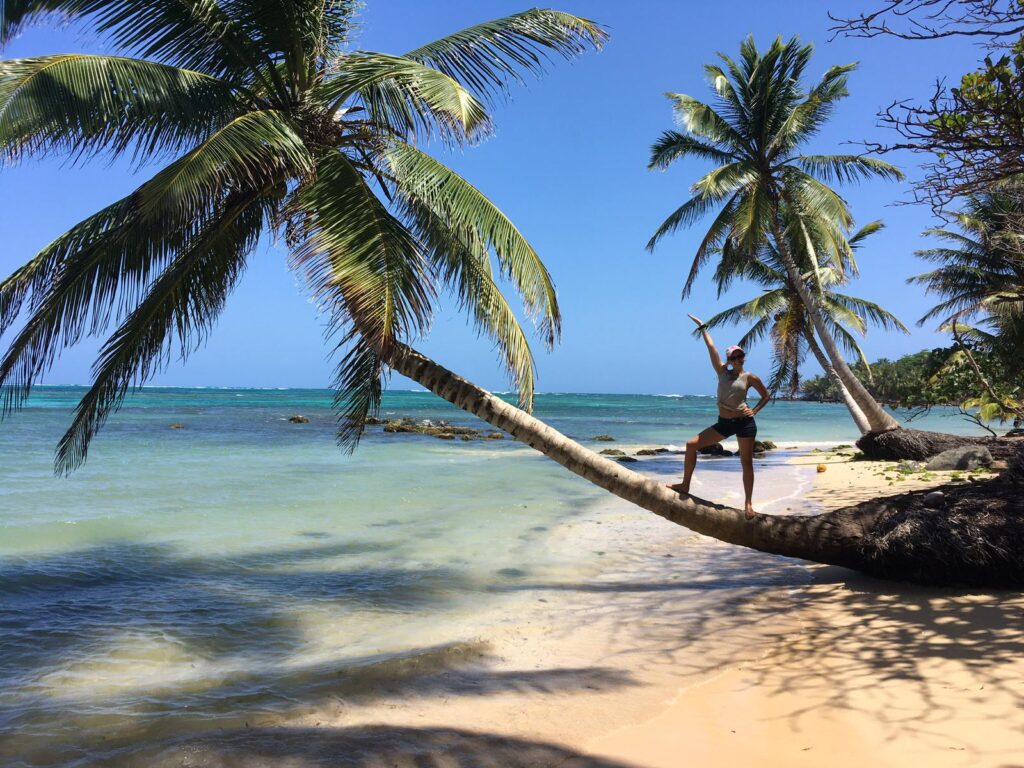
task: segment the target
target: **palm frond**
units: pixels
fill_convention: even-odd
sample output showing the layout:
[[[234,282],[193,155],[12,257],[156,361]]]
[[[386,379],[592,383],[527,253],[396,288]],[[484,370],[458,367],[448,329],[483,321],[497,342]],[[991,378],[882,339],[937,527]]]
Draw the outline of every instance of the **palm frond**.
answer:
[[[691,291],[700,270],[716,249],[724,248],[730,241],[728,237],[734,226],[734,219],[740,200],[740,195],[736,194],[726,202],[715,218],[695,252],[694,256],[682,293],[682,298],[685,299]],[[658,238],[667,233],[665,226],[671,222],[671,217],[662,226],[648,244],[647,249],[652,251]]]
[[[85,21],[119,50],[142,59],[147,59],[228,79],[235,84],[284,97],[283,83],[274,80],[272,60],[274,51],[267,49],[253,29],[242,29],[238,19],[227,13],[230,3],[195,0],[6,0],[0,7],[0,45],[4,44],[23,27],[51,16],[64,20]]]
[[[335,392],[333,407],[338,417],[338,441],[342,447],[350,450],[355,449],[369,419],[379,414],[383,385],[382,380],[387,374],[387,369],[380,355],[355,326],[350,324],[336,348],[343,353],[337,365],[331,387]]]
[[[191,148],[246,109],[247,97],[223,81],[204,73],[133,59],[104,56],[60,55],[0,61],[0,162],[13,162],[23,157],[62,153],[77,161],[105,151],[115,157],[131,149],[138,160]]]
[[[368,52],[355,52],[340,58],[341,74],[326,80],[315,89],[318,98],[338,109],[347,102],[364,106],[373,123],[396,135],[409,139],[416,137],[427,138],[435,134],[455,143],[479,138],[491,131],[490,119],[484,107],[476,97],[449,75],[412,59]]]
[[[246,257],[258,240],[266,210],[249,193],[227,203],[223,211],[188,244],[156,279],[143,299],[105,344],[93,369],[93,383],[77,405],[72,423],[57,447],[56,472],[64,475],[77,468],[85,461],[91,441],[111,413],[119,407],[130,388],[144,383],[169,360],[175,335],[182,359],[199,346],[217,318],[244,267]]]
[[[379,359],[386,360],[397,342],[426,330],[431,316],[432,282],[421,246],[401,222],[391,214],[344,155],[333,151],[318,160],[315,180],[299,191],[294,200],[295,215],[303,216],[302,239],[292,249],[292,266],[304,273],[314,298],[329,317],[332,330],[352,326]],[[363,422],[340,423],[339,441],[349,449],[355,449],[364,426]]]
[[[748,141],[710,106],[686,94],[674,93],[665,93],[666,97],[672,101],[676,119],[685,130],[696,137],[707,139],[716,144],[747,149]]]
[[[462,310],[469,313],[479,334],[488,336],[496,345],[500,359],[518,394],[520,408],[532,412],[535,384],[535,362],[527,338],[515,314],[493,278],[487,244],[470,230],[451,226],[428,208],[411,199],[409,215],[415,223],[415,231],[437,268],[441,279],[457,296]]]
[[[551,56],[570,58],[580,55],[591,48],[600,49],[608,36],[606,31],[595,22],[565,13],[547,9],[533,9],[524,12],[475,25],[408,52],[404,57],[430,66],[448,75],[483,96],[501,96],[506,93],[509,83],[521,81],[525,73],[542,74]]]
[[[450,228],[458,232],[470,233],[471,238],[493,252],[504,276],[511,280],[522,297],[527,311],[538,323],[538,329],[548,347],[553,346],[559,337],[561,320],[555,288],[550,275],[534,249],[507,217],[481,192],[452,170],[429,155],[408,144],[399,143],[392,146],[386,155],[398,193],[427,208]]]
[[[806,172],[827,183],[855,183],[876,178],[894,181],[903,180],[904,174],[895,166],[878,158],[856,155],[801,155],[795,159],[796,164]]]
[[[894,315],[886,310],[876,303],[866,300],[829,291],[825,298],[825,303],[831,306],[838,305],[855,314],[867,322],[871,323],[885,330],[896,331],[909,334],[909,329]]]
[[[685,135],[677,131],[664,131],[651,149],[651,158],[647,168],[652,169],[664,169],[679,159],[692,156],[723,163],[730,163],[736,160],[736,156],[732,153],[721,149],[713,145],[690,136]]]

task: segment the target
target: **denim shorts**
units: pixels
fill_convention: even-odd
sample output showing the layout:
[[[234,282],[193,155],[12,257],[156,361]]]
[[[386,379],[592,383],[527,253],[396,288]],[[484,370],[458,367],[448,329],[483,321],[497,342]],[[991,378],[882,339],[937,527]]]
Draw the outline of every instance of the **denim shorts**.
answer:
[[[726,418],[720,417],[718,421],[711,427],[724,438],[735,436],[745,438],[755,438],[757,433],[757,426],[754,417],[745,416],[736,418]]]

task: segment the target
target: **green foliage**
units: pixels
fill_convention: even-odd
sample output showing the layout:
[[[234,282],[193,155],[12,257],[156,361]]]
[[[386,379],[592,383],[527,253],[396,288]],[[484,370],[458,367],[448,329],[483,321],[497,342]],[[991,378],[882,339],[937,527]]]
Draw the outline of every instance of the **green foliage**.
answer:
[[[0,164],[54,154],[77,160],[128,155],[141,164],[171,161],[132,194],[81,222],[0,283],[0,334],[24,321],[0,364],[0,397],[5,415],[23,405],[33,385],[63,350],[88,335],[109,333],[93,371],[94,379],[57,451],[57,471],[68,472],[85,461],[90,440],[131,388],[143,383],[176,353],[184,358],[206,337],[262,234],[280,235],[337,343],[336,401],[340,442],[352,448],[377,407],[391,354],[428,328],[441,292],[451,291],[480,331],[493,340],[525,407],[532,405],[534,362],[526,336],[495,278],[499,273],[521,294],[545,344],[557,341],[560,321],[553,281],[533,248],[494,204],[462,178],[415,147],[415,141],[436,135],[457,146],[477,141],[491,130],[487,105],[527,74],[541,74],[553,57],[572,57],[602,45],[607,33],[593,22],[556,11],[535,9],[468,28],[400,56],[353,50],[354,1],[184,0],[8,0],[0,3],[0,46],[25,26],[50,16],[91,29],[117,56],[62,55],[0,61]]]
[[[853,370],[878,400],[893,407],[925,410],[933,406],[958,406],[969,414],[973,413],[983,422],[1003,422],[1013,420],[1016,415],[995,404],[983,389],[961,350],[953,346],[922,351],[891,360],[883,358],[870,363],[871,377],[863,364],[853,365]],[[1007,400],[1014,403],[1024,395],[1020,380],[1010,375],[997,356],[975,352],[975,358],[980,368]],[[829,378],[823,375],[803,380],[800,391],[801,399],[827,402],[840,402],[840,398]]]

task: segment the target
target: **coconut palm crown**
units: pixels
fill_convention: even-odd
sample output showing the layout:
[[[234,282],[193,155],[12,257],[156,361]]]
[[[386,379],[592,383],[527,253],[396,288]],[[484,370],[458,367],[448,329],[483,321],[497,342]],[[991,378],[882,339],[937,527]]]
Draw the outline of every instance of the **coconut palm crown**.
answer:
[[[496,283],[499,273],[517,289],[545,344],[554,345],[559,333],[559,311],[551,276],[523,235],[481,192],[418,146],[427,139],[463,146],[485,138],[492,127],[487,107],[525,74],[542,72],[552,57],[571,57],[602,45],[607,33],[592,21],[551,10],[533,10],[468,28],[399,56],[351,49],[357,2],[312,0],[8,0],[0,5],[0,44],[46,16],[91,26],[121,55],[57,55],[0,61],[0,164],[57,154],[76,161],[127,156],[142,166],[163,165],[139,188],[71,228],[0,284],[0,333],[17,330],[0,364],[3,414],[18,409],[61,351],[88,335],[109,333],[93,368],[93,380],[57,450],[57,472],[71,471],[85,460],[91,438],[132,387],[144,383],[176,354],[184,358],[207,336],[261,235],[276,234],[287,244],[290,261],[324,312],[339,361],[335,380],[340,442],[353,448],[368,416],[376,412],[390,357],[396,346],[426,330],[442,292],[452,292],[482,332],[493,340],[526,408],[532,404],[534,363],[526,335]]]
[[[751,36],[741,44],[738,61],[719,53],[720,63],[704,66],[715,94],[711,104],[681,93],[667,93],[683,131],[665,131],[651,148],[650,169],[665,169],[678,160],[691,157],[713,162],[718,166],[693,184],[690,197],[661,223],[647,245],[652,250],[667,235],[713,214],[711,223],[697,247],[682,295],[687,296],[700,269],[714,253],[726,258],[756,258],[765,242],[773,239],[789,281],[802,300],[833,365],[870,418],[872,430],[884,431],[898,426],[856,378],[843,359],[822,318],[815,294],[821,291],[815,243],[826,242],[841,261],[847,259],[850,249],[845,235],[854,222],[846,202],[829,184],[837,182],[851,183],[873,178],[901,180],[901,171],[880,159],[856,155],[802,154],[802,150],[818,134],[848,92],[847,79],[853,64],[830,67],[818,81],[806,87],[804,83],[813,48],[794,37],[786,41],[779,37],[762,53]],[[812,263],[810,286],[786,242],[794,236],[805,240]]]

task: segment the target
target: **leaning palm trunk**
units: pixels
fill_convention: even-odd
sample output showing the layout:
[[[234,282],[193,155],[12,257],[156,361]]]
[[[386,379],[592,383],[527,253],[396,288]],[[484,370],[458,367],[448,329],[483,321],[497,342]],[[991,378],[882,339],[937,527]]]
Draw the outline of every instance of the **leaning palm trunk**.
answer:
[[[1024,582],[1024,571],[1013,548],[990,546],[1020,534],[1016,516],[987,515],[988,527],[965,523],[957,509],[947,514],[922,507],[919,493],[879,499],[812,516],[758,516],[747,522],[742,512],[693,497],[681,497],[663,485],[589,450],[537,419],[466,380],[405,345],[397,344],[389,358],[390,366],[460,408],[505,431],[591,483],[679,525],[719,540],[769,553],[852,568],[883,577],[933,584],[961,583],[1014,588]],[[950,496],[978,488],[950,489]],[[944,519],[943,525],[934,525],[937,516]],[[1015,485],[1007,492],[1019,495]]]
[[[838,377],[848,390],[851,397],[867,419],[868,432],[885,432],[899,428],[899,424],[874,398],[867,390],[849,367],[824,323],[819,303],[815,295],[808,288],[782,234],[777,214],[773,222],[774,234],[780,258],[786,270],[789,279],[804,305],[825,350],[829,364],[826,368],[826,372],[829,377]]]
[[[857,427],[862,435],[870,432],[870,425],[863,411],[853,398],[849,390],[838,375],[819,345],[813,333],[808,329],[805,333],[805,337],[811,350],[819,364],[829,377],[848,409]]]
[[[587,449],[526,412],[507,403],[407,346],[400,346],[389,360],[393,368],[454,405],[501,429],[588,481],[667,520],[720,540],[770,553],[856,568],[860,565],[859,542],[875,518],[854,507],[814,516],[759,516],[748,522],[741,511],[692,497],[682,497],[662,484]]]

